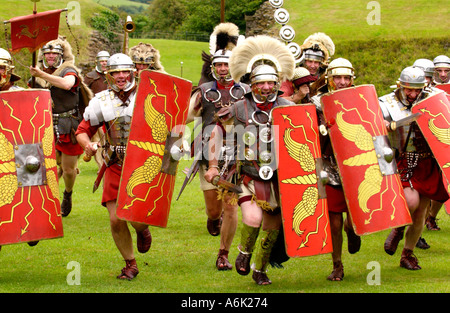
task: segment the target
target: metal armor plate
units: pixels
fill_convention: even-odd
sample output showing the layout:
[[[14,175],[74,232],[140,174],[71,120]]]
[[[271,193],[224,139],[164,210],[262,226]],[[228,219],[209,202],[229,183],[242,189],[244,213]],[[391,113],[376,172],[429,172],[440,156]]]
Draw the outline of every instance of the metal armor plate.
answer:
[[[24,90],[0,92],[0,218],[0,245],[28,242],[61,237],[63,236],[63,230],[60,205],[52,117],[52,102],[49,90],[28,89]]]
[[[278,165],[278,176],[286,249],[287,254],[291,257],[302,257],[332,252],[332,246],[327,203],[321,178],[321,152],[316,109],[314,105],[293,106],[277,107],[272,110],[273,125],[279,129],[274,132],[277,136],[274,141],[278,143],[277,151]]]
[[[325,94],[321,98],[321,103],[326,121],[333,149],[338,166],[349,212],[353,221],[356,234],[364,235],[412,223],[399,175],[396,170],[394,156],[387,139],[387,132],[374,85],[362,85],[360,86],[347,88]],[[383,170],[386,165],[389,170]]]
[[[140,73],[140,80],[137,91],[135,105],[121,178],[118,197],[117,216],[122,219],[155,226],[166,227],[168,219],[175,182],[175,177],[178,160],[172,159],[172,147],[181,146],[181,138],[184,131],[188,110],[190,94],[192,86],[192,82],[163,73],[146,70]]]

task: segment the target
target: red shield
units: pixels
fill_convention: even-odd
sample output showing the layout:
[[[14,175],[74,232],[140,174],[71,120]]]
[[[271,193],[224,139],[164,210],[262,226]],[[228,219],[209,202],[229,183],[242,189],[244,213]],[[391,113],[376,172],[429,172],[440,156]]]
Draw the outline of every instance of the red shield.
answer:
[[[446,83],[448,84],[439,84],[435,86],[437,88],[444,91],[449,95],[450,95],[450,83]]]
[[[116,213],[119,218],[130,221],[138,222],[155,226],[166,227],[174,188],[176,171],[178,162],[172,158],[171,150],[181,145],[181,138],[184,131],[192,85],[190,81],[166,74],[147,70],[140,73],[140,77],[128,143],[120,183],[117,209]]]
[[[314,105],[277,107],[272,112],[274,127],[278,127],[276,142],[279,143],[277,149],[279,187],[287,255],[291,257],[302,257],[332,252],[332,247],[328,211],[326,198],[321,197],[323,187],[318,180],[320,169],[321,154],[316,110]]]
[[[357,234],[362,235],[397,227],[411,223],[411,218],[409,213],[400,179],[387,136],[387,132],[374,85],[364,85],[344,89],[322,95],[321,102],[335,156],[337,161],[348,208]]]
[[[444,175],[444,184],[447,188],[447,192],[450,194],[449,184],[450,178],[450,135],[449,131],[450,127],[450,104],[446,93],[440,92],[435,94],[434,94],[424,100],[413,106],[412,111],[414,113],[420,112],[421,114],[416,122],[430,147],[436,160],[440,166]]]
[[[52,101],[48,90],[30,90],[10,91],[0,92],[0,218],[0,245],[34,241],[45,239],[63,237],[63,232],[60,206],[51,109]]]

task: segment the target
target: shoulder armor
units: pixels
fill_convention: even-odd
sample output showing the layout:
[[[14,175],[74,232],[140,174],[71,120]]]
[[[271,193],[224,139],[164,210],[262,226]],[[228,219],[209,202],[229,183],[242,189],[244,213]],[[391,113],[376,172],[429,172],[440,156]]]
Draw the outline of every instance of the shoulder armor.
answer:
[[[123,103],[119,98],[115,96],[114,92],[110,90],[105,90],[95,94],[94,98],[89,102],[89,106],[86,109],[83,117],[86,121],[90,121],[91,125],[95,126],[103,122],[108,122],[113,120],[117,117],[126,116],[132,116],[134,106],[135,96],[135,92],[130,96],[127,101],[127,106],[122,105]]]
[[[401,103],[396,96],[394,91],[391,93],[386,95],[379,98],[379,102],[384,118],[388,121],[397,121],[410,115],[411,113],[410,109]]]

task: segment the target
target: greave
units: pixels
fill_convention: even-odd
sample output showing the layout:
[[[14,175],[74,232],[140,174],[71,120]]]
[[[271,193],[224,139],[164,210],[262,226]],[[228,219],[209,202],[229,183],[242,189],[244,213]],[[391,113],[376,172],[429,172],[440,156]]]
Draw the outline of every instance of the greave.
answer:
[[[254,260],[254,270],[262,272],[265,272],[269,263],[270,255],[273,247],[277,239],[279,232],[278,228],[273,230],[263,231],[259,242],[257,248]]]
[[[258,226],[257,228],[249,226],[243,223],[243,227],[241,231],[241,239],[239,247],[239,250],[243,253],[247,254],[251,254],[253,252],[256,240],[258,236],[260,228]]]

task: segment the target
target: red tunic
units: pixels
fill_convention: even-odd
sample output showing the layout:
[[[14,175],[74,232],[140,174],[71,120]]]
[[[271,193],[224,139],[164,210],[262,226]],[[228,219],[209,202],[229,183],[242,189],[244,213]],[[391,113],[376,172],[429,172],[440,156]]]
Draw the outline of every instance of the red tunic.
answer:
[[[71,139],[71,134],[62,134],[57,138],[55,138],[55,149],[67,155],[76,156],[83,154],[83,150],[81,146],[77,143],[73,143]],[[74,85],[71,90],[75,92],[79,84],[79,79],[77,75],[75,73],[69,72],[63,77],[70,75],[71,75],[75,76],[76,80]]]
[[[433,157],[428,157],[419,159],[417,165],[413,170],[412,175],[409,181],[402,181],[403,187],[412,187],[420,193],[418,194],[428,197],[428,198],[442,203],[449,199],[449,196],[443,183],[442,173],[436,161]],[[400,158],[397,163],[398,168],[400,173],[404,172],[407,168],[407,158]]]
[[[112,201],[116,201],[118,194],[119,187],[122,167],[116,164],[112,164],[106,168],[103,179],[103,190],[101,204],[105,207],[107,202]],[[85,121],[84,118],[79,125],[75,135],[85,133],[91,138],[97,131],[102,125],[92,126],[89,121]]]

